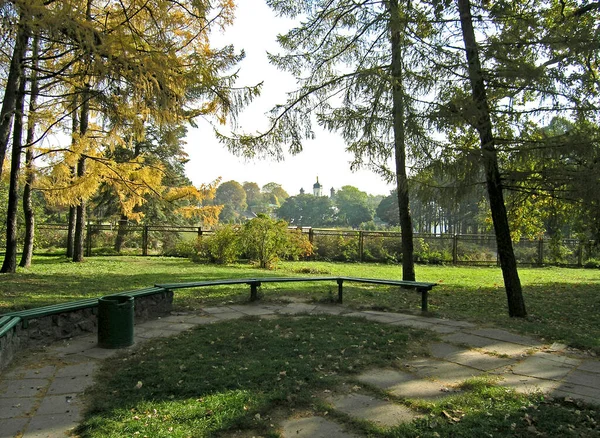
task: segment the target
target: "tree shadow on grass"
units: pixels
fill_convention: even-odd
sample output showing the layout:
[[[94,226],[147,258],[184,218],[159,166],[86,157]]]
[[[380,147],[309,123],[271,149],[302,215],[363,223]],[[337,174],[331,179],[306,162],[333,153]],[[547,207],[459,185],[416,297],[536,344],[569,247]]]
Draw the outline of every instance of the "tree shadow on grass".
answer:
[[[277,426],[272,418],[272,411],[280,409],[313,409],[315,404],[314,393],[335,387],[341,376],[350,375],[368,367],[388,365],[398,358],[422,352],[425,332],[342,317],[302,316],[264,320],[249,318],[200,327],[172,338],[153,341],[135,350],[134,354],[124,355],[106,362],[97,377],[97,384],[88,393],[90,411],[79,432],[85,437],[102,437],[125,429],[130,436],[139,431],[140,436],[187,436],[207,436],[234,429],[251,429],[263,434],[274,433]]]
[[[77,432],[83,437],[134,436],[160,437],[164,436],[179,437],[229,436],[234,431],[246,431],[263,436],[277,436],[279,421],[298,412],[312,412],[326,417],[328,408],[316,395],[331,391],[363,369],[385,367],[404,357],[422,354],[429,334],[401,327],[379,324],[359,319],[330,316],[299,316],[265,320],[249,318],[201,327],[168,339],[156,340],[106,362],[97,377],[96,386],[86,392],[90,410]],[[597,409],[580,403],[544,397],[540,394],[522,395],[484,379],[473,379],[463,384],[460,393],[435,402],[415,401],[407,403],[423,415],[415,421],[405,425],[384,429],[367,422],[348,418],[334,412],[333,417],[345,422],[359,434],[380,437],[471,437],[475,436],[528,437],[598,436],[600,415]]]

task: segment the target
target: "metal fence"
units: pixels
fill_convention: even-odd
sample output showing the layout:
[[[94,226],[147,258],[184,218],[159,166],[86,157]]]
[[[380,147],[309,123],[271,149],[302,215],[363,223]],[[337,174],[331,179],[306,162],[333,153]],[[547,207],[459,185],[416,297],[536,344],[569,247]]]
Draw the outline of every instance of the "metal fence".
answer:
[[[86,256],[97,255],[127,254],[145,256],[157,255],[178,256],[187,256],[194,252],[194,246],[198,238],[212,235],[213,230],[194,227],[151,225],[137,226],[133,225],[119,226],[88,224],[86,231],[85,250]],[[304,228],[300,231],[307,236],[315,248],[311,259],[318,260],[397,263],[402,260],[401,237],[400,232]],[[416,233],[414,237],[414,260],[419,263],[466,265],[483,265],[498,264],[498,259],[495,236],[487,234],[468,235],[424,234]],[[545,238],[534,240],[521,239],[513,244],[518,264],[535,266],[550,265],[583,266],[590,260],[600,260],[600,250],[594,241],[581,241],[574,239],[563,239],[559,241]],[[67,229],[65,225],[42,224],[37,227],[36,252],[66,250]]]

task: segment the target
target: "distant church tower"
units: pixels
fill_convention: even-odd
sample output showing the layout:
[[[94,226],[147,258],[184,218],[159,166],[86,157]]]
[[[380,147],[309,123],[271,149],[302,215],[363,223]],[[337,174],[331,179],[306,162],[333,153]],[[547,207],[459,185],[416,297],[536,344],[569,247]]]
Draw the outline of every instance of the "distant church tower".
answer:
[[[319,197],[323,196],[322,193],[322,185],[319,183],[318,176],[316,182],[313,186],[313,194],[315,197]]]

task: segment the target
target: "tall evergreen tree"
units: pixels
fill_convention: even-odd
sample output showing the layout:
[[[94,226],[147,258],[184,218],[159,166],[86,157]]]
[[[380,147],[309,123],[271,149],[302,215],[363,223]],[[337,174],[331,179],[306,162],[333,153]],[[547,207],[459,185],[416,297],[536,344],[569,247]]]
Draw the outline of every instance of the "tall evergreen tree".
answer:
[[[417,156],[430,146],[425,119],[421,117],[426,108],[423,102],[432,85],[430,62],[424,54],[431,47],[423,41],[436,30],[425,20],[432,8],[424,3],[367,0],[357,3],[350,0],[326,0],[290,2],[286,0],[270,0],[269,4],[277,13],[302,20],[298,26],[278,38],[285,53],[270,56],[271,63],[295,75],[301,86],[289,96],[288,101],[272,109],[270,130],[258,135],[237,134],[222,138],[231,150],[248,155],[270,154],[281,158],[285,144],[291,153],[301,152],[303,140],[313,136],[312,125],[315,121],[327,129],[341,133],[355,158],[352,167],[368,166],[396,183],[400,208],[399,219],[402,229],[403,279],[415,280],[408,188],[407,156]]]
[[[473,95],[475,126],[480,136],[482,160],[485,171],[485,176],[497,245],[508,301],[509,316],[523,317],[527,314],[513,249],[508,218],[504,201],[503,188],[498,162],[495,141],[487,96],[472,19],[470,0],[458,0],[459,13],[464,44],[467,58],[469,79]]]

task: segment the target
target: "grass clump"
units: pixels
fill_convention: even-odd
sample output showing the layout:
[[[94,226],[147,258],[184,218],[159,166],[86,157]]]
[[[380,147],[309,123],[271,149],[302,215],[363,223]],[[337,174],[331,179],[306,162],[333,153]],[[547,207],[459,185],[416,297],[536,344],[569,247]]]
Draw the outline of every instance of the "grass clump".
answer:
[[[351,318],[332,316],[303,316],[266,319],[249,318],[200,327],[169,339],[153,341],[139,348],[131,355],[110,360],[104,366],[98,377],[99,384],[89,392],[90,413],[78,432],[84,437],[140,436],[159,437],[210,436],[231,430],[250,429],[263,436],[276,434],[273,413],[279,410],[289,413],[291,409],[313,409],[316,401],[313,395],[316,391],[334,388],[342,378],[370,367],[384,366],[397,359],[422,352],[424,336],[423,332]]]

